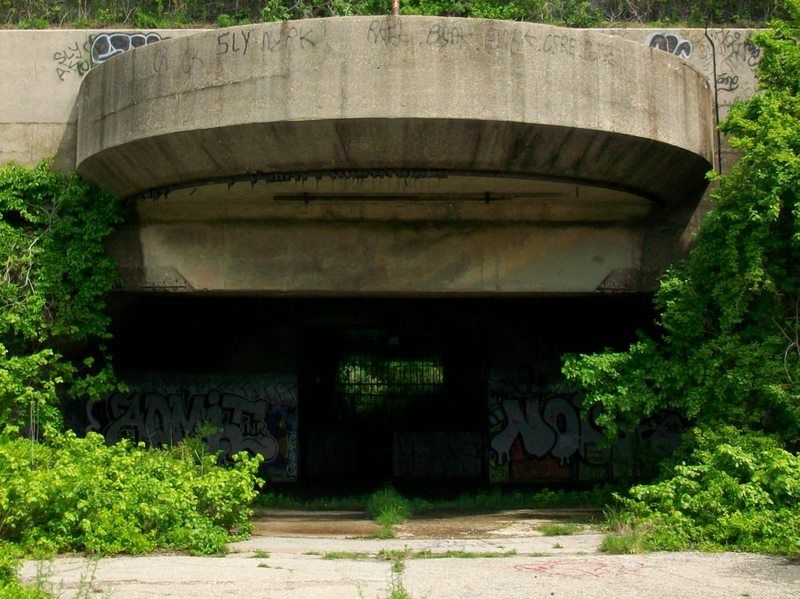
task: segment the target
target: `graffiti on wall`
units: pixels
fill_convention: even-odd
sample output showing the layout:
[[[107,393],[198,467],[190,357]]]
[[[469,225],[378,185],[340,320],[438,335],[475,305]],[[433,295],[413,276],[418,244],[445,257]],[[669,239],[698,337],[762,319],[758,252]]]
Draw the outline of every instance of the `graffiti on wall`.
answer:
[[[434,432],[396,432],[394,436],[393,472],[396,477],[417,478],[479,478],[482,473],[482,462],[481,437],[478,433],[464,432],[438,431]]]
[[[670,53],[683,58],[687,58],[691,57],[693,49],[692,42],[686,39],[682,39],[678,35],[671,33],[654,33],[647,39],[647,45],[652,48],[656,48]]]
[[[100,64],[115,56],[139,47],[162,41],[161,35],[155,32],[143,33],[135,33],[114,32],[110,33],[101,33],[94,36],[91,42],[91,59],[93,64]]]
[[[105,400],[87,405],[88,430],[101,432],[110,443],[126,438],[156,446],[175,444],[202,425],[214,430],[207,439],[210,450],[220,452],[227,459],[239,450],[264,455],[267,473],[271,480],[295,480],[297,475],[297,383],[294,377],[273,376],[262,379],[241,379],[221,377],[206,384],[201,382],[181,383],[187,380],[143,380],[130,383],[130,390],[124,393],[116,392]]]
[[[552,386],[543,387],[529,382],[525,376],[506,375],[491,378],[489,388],[489,435],[490,475],[493,482],[519,482],[556,479],[573,480],[600,480],[640,474],[642,466],[670,453],[677,447],[683,427],[680,418],[674,414],[664,414],[640,424],[635,435],[621,437],[612,445],[603,443],[603,436],[596,423],[596,410],[584,418],[581,413],[581,395],[573,391],[558,389]]]
[[[101,33],[89,35],[87,39],[75,42],[53,53],[57,77],[63,82],[68,75],[74,74],[81,78],[95,66],[104,62],[114,56],[131,50],[167,39],[156,32],[143,33],[139,32],[130,33],[122,32],[101,32]]]
[[[56,73],[60,81],[64,81],[65,77],[71,74],[75,74],[80,78],[90,70],[92,65],[91,60],[91,40],[88,39],[82,42],[77,41],[53,53],[53,58],[55,65]]]

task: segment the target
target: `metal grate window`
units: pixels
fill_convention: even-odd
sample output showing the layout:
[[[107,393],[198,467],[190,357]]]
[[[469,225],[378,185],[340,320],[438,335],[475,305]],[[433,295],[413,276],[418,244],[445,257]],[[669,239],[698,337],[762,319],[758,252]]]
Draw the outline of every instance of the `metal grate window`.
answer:
[[[378,337],[359,340],[361,347],[344,355],[338,365],[335,387],[340,404],[357,420],[400,424],[408,416],[438,400],[442,396],[444,385],[444,368],[440,357],[434,351],[427,351],[425,356],[403,355],[397,338]],[[363,347],[366,342],[373,347]]]

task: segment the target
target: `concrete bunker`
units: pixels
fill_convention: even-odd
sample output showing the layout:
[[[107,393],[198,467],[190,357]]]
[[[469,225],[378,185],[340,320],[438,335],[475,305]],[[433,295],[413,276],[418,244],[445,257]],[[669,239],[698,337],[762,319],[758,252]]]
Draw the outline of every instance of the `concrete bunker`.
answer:
[[[635,437],[601,449],[597,428],[577,412],[581,398],[559,385],[559,355],[628,343],[651,319],[648,297],[665,266],[679,255],[690,218],[703,194],[714,151],[712,96],[708,80],[679,56],[600,33],[524,23],[418,17],[326,19],[257,25],[199,33],[145,46],[109,59],[86,74],[78,97],[77,171],[135,205],[136,219],[112,243],[125,285],[114,301],[117,363],[132,389],[88,408],[89,426],[113,438],[127,435],[157,443],[174,441],[205,421],[217,427],[210,444],[226,453],[242,449],[264,453],[272,480],[452,479],[479,483],[592,482],[635,473],[632,457],[645,449],[662,452],[674,444],[681,424],[668,416],[643,424]]]

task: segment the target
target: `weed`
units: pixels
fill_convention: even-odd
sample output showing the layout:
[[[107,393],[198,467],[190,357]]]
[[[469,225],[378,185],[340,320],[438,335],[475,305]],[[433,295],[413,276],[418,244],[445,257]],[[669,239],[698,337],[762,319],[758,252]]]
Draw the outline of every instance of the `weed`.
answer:
[[[263,559],[267,559],[270,557],[270,553],[266,551],[262,550],[256,550],[251,557],[254,558]]]
[[[323,554],[322,559],[329,560],[359,560],[370,559],[371,555],[369,553],[361,552],[335,551],[331,552],[327,552]]]
[[[404,570],[405,568],[405,564],[403,560],[395,560],[392,565],[392,571],[397,574],[401,574]]]
[[[618,534],[612,534],[605,537],[600,546],[601,551],[611,554],[630,554],[641,553],[645,550],[643,540],[643,536],[640,531],[632,529],[630,531]]]
[[[264,562],[257,564],[258,569],[259,568],[270,568],[272,567],[268,564]]]
[[[408,559],[414,556],[414,552],[410,548],[406,547],[401,550],[382,549],[376,554],[377,559],[388,561],[394,561]]]
[[[611,532],[603,540],[600,546],[601,551],[611,554],[630,554],[641,553],[646,550],[644,534],[641,523],[628,513],[610,510],[605,513],[608,528]]]
[[[433,552],[427,549],[423,550],[413,551],[406,547],[402,550],[390,550],[384,549],[380,550],[376,556],[380,560],[393,561],[409,559],[443,559],[447,558],[462,559],[485,558],[495,558],[508,557],[517,555],[516,550],[511,550],[500,552],[472,552],[464,550],[450,550],[442,552]]]
[[[388,599],[412,599],[411,596],[404,586],[400,574],[393,571],[392,573],[391,582]]]
[[[563,545],[559,543],[555,543],[553,546],[554,549],[563,549],[564,547]]]
[[[394,526],[401,524],[411,515],[411,506],[409,501],[401,495],[392,487],[388,485],[368,497],[366,504],[367,515],[382,527],[377,536],[382,539],[394,538]]]
[[[92,557],[90,560],[85,571],[81,573],[77,590],[74,599],[89,599],[96,590],[94,587],[94,583],[96,576],[96,572],[100,557]]]
[[[535,528],[545,536],[565,536],[574,534],[580,530],[579,526],[573,523],[546,523]]]

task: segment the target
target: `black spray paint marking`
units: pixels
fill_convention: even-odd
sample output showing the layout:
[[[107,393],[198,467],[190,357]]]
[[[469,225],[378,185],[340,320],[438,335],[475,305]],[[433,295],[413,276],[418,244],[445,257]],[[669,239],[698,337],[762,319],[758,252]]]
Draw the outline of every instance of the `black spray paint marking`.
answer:
[[[226,54],[230,52],[246,56],[252,31],[234,31],[222,33],[217,36],[217,54]]]
[[[683,58],[688,58],[692,55],[693,47],[691,41],[683,39],[674,34],[658,33],[654,33],[647,39],[647,45],[652,48],[656,48],[670,53]]]

